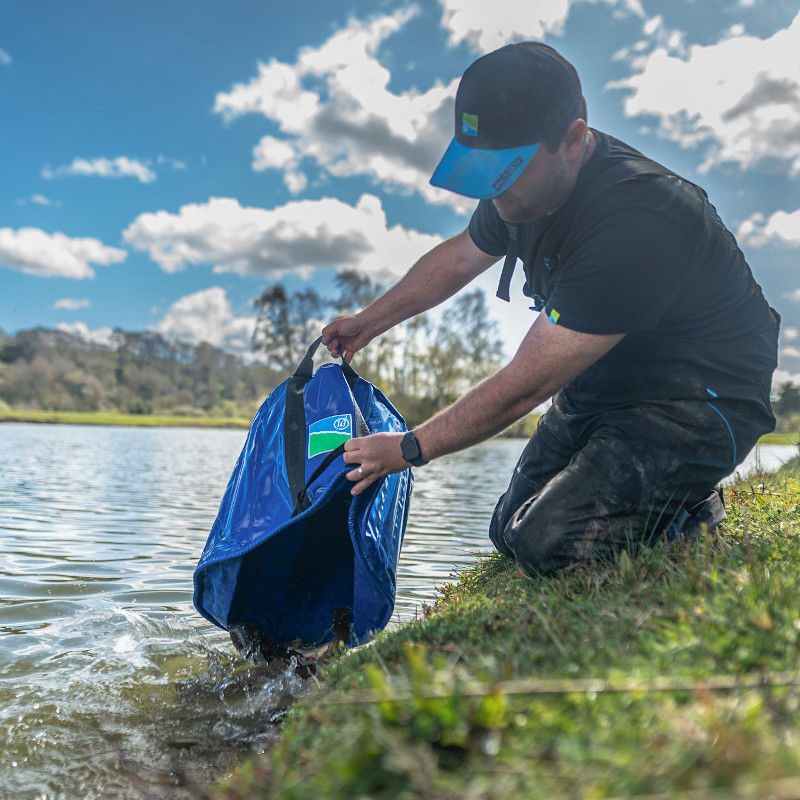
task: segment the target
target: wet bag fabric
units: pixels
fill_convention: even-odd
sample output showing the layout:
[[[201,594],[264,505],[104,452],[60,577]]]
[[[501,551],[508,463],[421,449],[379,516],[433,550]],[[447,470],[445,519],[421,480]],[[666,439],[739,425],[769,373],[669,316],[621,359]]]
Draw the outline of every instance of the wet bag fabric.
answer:
[[[377,481],[355,498],[345,474],[354,468],[343,461],[344,442],[357,435],[407,430],[403,418],[376,387],[359,377],[348,364],[323,364],[313,373],[313,356],[320,343],[320,338],[310,348],[294,375],[271,392],[256,414],[224,494],[219,511],[194,574],[194,605],[205,618],[223,629],[242,629],[278,646],[315,647],[337,637],[350,646],[363,642],[387,624],[394,607],[397,563],[408,514],[413,481],[410,468]]]

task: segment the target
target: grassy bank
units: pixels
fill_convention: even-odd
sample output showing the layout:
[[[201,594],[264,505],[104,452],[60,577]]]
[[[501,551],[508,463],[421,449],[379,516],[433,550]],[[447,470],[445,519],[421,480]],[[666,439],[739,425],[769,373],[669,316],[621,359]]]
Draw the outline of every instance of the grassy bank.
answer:
[[[213,417],[177,415],[150,415],[128,414],[113,412],[59,412],[6,409],[0,408],[0,422],[20,422],[35,423],[159,427],[245,428],[249,427],[252,419],[247,417]],[[499,435],[506,437],[515,437],[528,438],[534,433],[539,416],[533,413]],[[759,444],[796,444],[800,439],[800,433],[771,433],[764,436],[759,440]]]
[[[279,744],[264,756],[251,761],[211,791],[211,797],[238,798],[554,798],[590,797],[799,798],[800,792],[800,483],[796,459],[778,474],[744,481],[728,491],[728,518],[723,536],[711,535],[696,545],[660,546],[631,558],[625,553],[612,565],[583,567],[549,578],[530,580],[508,558],[485,557],[456,584],[446,587],[423,619],[377,638],[373,645],[339,657],[324,670],[321,683],[290,711]]]
[[[8,409],[10,410],[0,410],[0,422],[20,422],[54,424],[70,424],[151,427],[190,427],[213,428],[249,428],[251,418],[239,417],[213,417],[193,416],[130,414],[114,412],[57,412]]]

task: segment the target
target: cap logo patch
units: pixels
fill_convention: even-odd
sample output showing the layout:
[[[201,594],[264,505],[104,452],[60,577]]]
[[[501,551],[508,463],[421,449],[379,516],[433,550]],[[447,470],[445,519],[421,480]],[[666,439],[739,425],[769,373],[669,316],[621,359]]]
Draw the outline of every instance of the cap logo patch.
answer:
[[[522,165],[523,161],[521,157],[517,156],[503,171],[494,182],[492,185],[495,190],[499,190],[516,171]]]
[[[462,114],[462,135],[478,136],[478,116],[465,113]]]

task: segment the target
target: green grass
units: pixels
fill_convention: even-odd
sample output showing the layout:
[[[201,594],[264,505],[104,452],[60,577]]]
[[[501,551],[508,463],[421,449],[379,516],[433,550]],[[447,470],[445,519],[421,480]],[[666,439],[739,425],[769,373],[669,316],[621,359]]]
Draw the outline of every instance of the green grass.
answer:
[[[759,440],[759,444],[787,444],[785,445],[798,444],[800,441],[800,433],[778,433],[774,432],[763,436]]]
[[[0,408],[0,422],[15,422],[127,426],[154,427],[165,426],[230,428],[248,428],[252,420],[246,417],[216,417],[165,415],[149,415],[127,414],[115,412],[85,412],[39,411]],[[506,437],[513,436],[529,438],[535,430],[539,416],[532,414],[517,423],[501,435]],[[758,441],[762,444],[797,444],[800,440],[800,433],[771,433],[764,436]]]
[[[724,531],[691,545],[661,545],[632,557],[625,553],[612,564],[583,566],[552,577],[529,580],[508,558],[489,556],[445,588],[423,618],[396,631],[379,635],[374,644],[340,656],[323,669],[322,682],[290,710],[279,743],[263,756],[249,761],[209,792],[214,798],[442,798],[674,798],[800,797],[800,467],[797,458],[777,474],[746,479],[727,492],[728,519]]]
[[[114,412],[80,412],[11,410],[0,410],[0,422],[20,422],[39,423],[151,427],[174,427],[231,428],[248,428],[252,419],[241,417],[212,417],[192,416],[129,414]]]

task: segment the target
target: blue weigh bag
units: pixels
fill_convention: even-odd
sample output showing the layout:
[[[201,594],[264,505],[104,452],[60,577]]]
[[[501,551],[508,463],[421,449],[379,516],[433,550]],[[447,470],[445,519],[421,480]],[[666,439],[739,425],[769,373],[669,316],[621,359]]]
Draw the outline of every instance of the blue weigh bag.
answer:
[[[313,373],[313,357],[322,339],[315,340],[293,376],[273,390],[257,412],[222,499],[221,506],[194,574],[194,606],[210,622],[275,648],[314,648],[337,637],[349,646],[362,643],[387,624],[394,606],[397,564],[408,514],[413,483],[411,469],[379,479],[354,498],[345,473],[355,468],[343,461],[344,442],[355,436],[408,430],[402,417],[377,387],[359,377],[349,364],[323,364]]]

